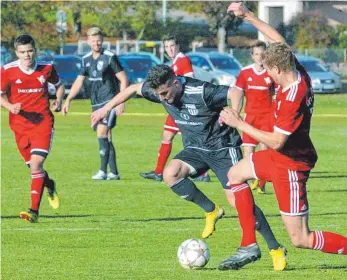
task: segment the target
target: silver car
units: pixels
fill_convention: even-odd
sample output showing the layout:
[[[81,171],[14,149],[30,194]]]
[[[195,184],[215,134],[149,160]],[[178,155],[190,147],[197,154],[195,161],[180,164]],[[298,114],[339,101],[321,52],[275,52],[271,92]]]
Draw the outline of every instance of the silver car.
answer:
[[[329,71],[327,67],[323,65],[320,59],[310,56],[300,55],[296,55],[297,58],[301,65],[305,68],[309,75],[311,79],[312,83],[312,88],[314,93],[330,93],[337,92],[341,91],[342,84],[341,81],[341,77],[337,74],[333,72]]]
[[[186,54],[190,59],[193,65],[194,69],[194,76],[198,79],[210,82],[219,85],[225,85],[230,86],[235,84],[238,76],[242,67],[238,60],[232,56],[228,54],[223,54],[216,52],[190,52]]]

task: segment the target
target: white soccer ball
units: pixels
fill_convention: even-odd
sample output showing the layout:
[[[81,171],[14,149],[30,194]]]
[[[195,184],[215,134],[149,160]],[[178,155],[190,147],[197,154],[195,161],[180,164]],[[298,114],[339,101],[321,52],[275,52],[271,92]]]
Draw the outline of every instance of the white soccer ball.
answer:
[[[177,256],[180,263],[183,268],[188,269],[196,269],[204,267],[208,262],[210,258],[210,251],[207,245],[204,241],[197,239],[188,239],[183,242],[179,247],[177,252]]]

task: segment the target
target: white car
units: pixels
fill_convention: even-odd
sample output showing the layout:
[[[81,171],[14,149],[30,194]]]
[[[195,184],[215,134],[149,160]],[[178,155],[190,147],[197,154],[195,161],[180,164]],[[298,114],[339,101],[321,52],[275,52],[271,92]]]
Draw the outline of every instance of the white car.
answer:
[[[238,76],[243,66],[232,56],[228,54],[223,54],[216,52],[190,52],[186,54],[190,59],[193,65],[194,73],[195,78],[213,83],[217,85],[222,85],[231,86],[235,84]]]

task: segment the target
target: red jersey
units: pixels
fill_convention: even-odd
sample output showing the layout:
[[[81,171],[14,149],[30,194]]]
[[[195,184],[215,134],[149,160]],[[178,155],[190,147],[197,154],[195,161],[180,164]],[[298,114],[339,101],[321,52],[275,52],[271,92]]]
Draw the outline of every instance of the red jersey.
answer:
[[[292,170],[306,171],[313,168],[317,160],[317,155],[309,135],[310,131],[311,117],[313,112],[314,98],[311,87],[311,80],[304,68],[297,62],[297,66],[298,80],[288,87],[286,88],[279,87],[274,103],[274,130],[289,136],[283,147],[278,151],[272,150],[272,155],[275,162]]]
[[[182,53],[180,53],[182,52],[178,53],[173,62],[171,67],[176,75],[183,76],[193,76],[193,70],[191,62],[189,58]]]
[[[48,81],[58,87],[60,82],[59,78],[53,65],[43,62],[35,62],[35,65],[32,71],[27,71],[22,68],[18,60],[1,67],[1,94],[7,93],[9,101],[13,104],[16,103],[21,103],[21,114],[12,114],[10,111],[9,118],[10,126],[15,131],[23,130],[23,128],[30,128],[37,125],[37,120],[33,122],[32,116],[36,117],[38,115],[43,119],[38,122],[44,120],[53,123],[53,116],[49,108],[48,89]]]
[[[274,82],[272,78],[268,75],[266,70],[259,72],[256,69],[254,64],[245,67],[241,70],[235,85],[236,87],[244,92],[246,99],[245,113],[247,114],[260,115],[258,114],[268,113],[272,111],[272,94],[274,90]]]

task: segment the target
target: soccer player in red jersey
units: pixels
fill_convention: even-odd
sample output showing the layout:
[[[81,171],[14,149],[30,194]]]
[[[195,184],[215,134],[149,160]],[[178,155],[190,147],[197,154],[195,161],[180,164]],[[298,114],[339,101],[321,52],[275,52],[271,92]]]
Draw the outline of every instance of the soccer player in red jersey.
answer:
[[[335,233],[317,230],[311,231],[308,224],[309,207],[306,189],[306,185],[310,172],[317,160],[317,155],[309,135],[314,103],[314,97],[311,87],[311,81],[306,71],[298,62],[288,46],[281,40],[273,40],[280,37],[279,33],[267,24],[256,17],[241,3],[233,3],[227,8],[237,16],[244,17],[273,42],[264,53],[263,58],[264,66],[268,73],[279,86],[273,107],[274,131],[270,132],[263,131],[248,124],[240,118],[239,114],[231,108],[225,109],[221,114],[221,118],[225,123],[246,133],[258,141],[267,145],[269,149],[251,154],[250,158],[246,158],[240,161],[229,170],[228,177],[231,189],[234,193],[236,206],[242,231],[242,241],[237,253],[222,262],[219,266],[220,270],[237,269],[260,258],[261,253],[256,241],[255,230],[254,203],[252,194],[246,180],[257,178],[273,182],[274,187],[283,222],[295,247],[317,250],[327,253],[347,255],[347,237]]]
[[[54,126],[54,117],[50,110],[50,106],[48,96],[48,82],[54,84],[58,92],[64,92],[64,88],[60,81],[55,69],[51,64],[37,62],[35,58],[36,51],[34,39],[30,35],[26,34],[16,38],[14,45],[16,53],[19,59],[2,67],[1,72],[1,106],[9,111],[9,123],[11,128],[14,133],[18,149],[25,161],[31,170],[31,206],[28,212],[21,212],[19,217],[30,222],[38,222],[39,208],[44,187],[46,187],[48,192],[48,199],[50,204],[53,209],[59,208],[59,198],[56,191],[55,183],[48,175],[43,166],[46,158],[50,151],[53,138]],[[56,100],[54,110],[57,110],[60,106],[62,100]]]
[[[251,46],[251,56],[254,62],[254,63],[243,68],[240,72],[235,86],[238,95],[244,95],[246,99],[245,112],[244,118],[245,122],[261,130],[270,132],[273,130],[271,125],[272,109],[272,96],[274,92],[274,83],[272,78],[267,73],[263,66],[262,59],[261,57],[266,48],[266,43],[262,41],[258,41]],[[267,146],[253,138],[246,133],[242,134],[244,157],[247,158],[254,152],[257,145],[260,144],[260,150],[266,150]],[[251,188],[254,189],[258,188],[258,194],[265,194],[265,185],[266,181],[262,180],[255,180],[253,184],[251,184]]]
[[[158,155],[157,165],[154,171],[140,173],[141,176],[147,179],[152,179],[158,181],[163,181],[163,176],[162,176],[164,168],[168,160],[172,147],[172,142],[175,136],[179,131],[179,129],[176,124],[172,117],[168,115],[165,122],[164,127],[161,144]],[[177,37],[172,35],[168,35],[164,37],[163,41],[166,53],[173,61],[171,67],[177,76],[181,76],[194,77],[193,68],[190,59],[181,52]],[[196,178],[195,177],[194,181],[203,181],[207,182],[211,180],[207,172]]]

